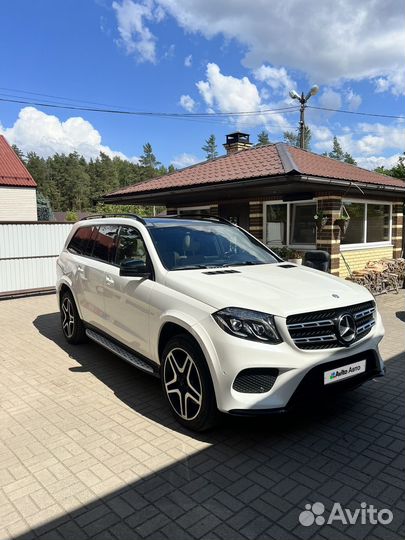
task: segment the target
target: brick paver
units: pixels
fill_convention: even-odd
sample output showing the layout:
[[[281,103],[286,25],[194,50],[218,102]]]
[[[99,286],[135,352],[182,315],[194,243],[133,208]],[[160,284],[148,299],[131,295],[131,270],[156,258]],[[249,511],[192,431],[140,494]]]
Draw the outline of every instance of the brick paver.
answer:
[[[380,351],[387,362],[387,375],[317,409],[312,408],[283,418],[227,419],[213,432],[201,435],[187,433],[174,422],[163,401],[158,381],[134,369],[94,344],[73,347],[66,344],[61,335],[54,295],[0,302],[1,347],[0,358],[0,539],[12,538],[71,539],[221,539],[357,539],[393,540],[404,538],[404,427],[403,422],[405,345],[404,340],[405,318],[404,293],[378,297],[387,333]],[[300,525],[298,518],[307,503],[322,502],[329,511],[335,501],[354,511],[362,502],[391,510],[395,514],[392,523],[385,525]]]

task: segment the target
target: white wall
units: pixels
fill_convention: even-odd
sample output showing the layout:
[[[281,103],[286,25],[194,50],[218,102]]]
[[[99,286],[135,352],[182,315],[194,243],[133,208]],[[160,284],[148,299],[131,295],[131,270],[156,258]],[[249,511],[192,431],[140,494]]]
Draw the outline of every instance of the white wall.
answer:
[[[0,221],[37,221],[37,213],[36,190],[35,188],[0,186]]]

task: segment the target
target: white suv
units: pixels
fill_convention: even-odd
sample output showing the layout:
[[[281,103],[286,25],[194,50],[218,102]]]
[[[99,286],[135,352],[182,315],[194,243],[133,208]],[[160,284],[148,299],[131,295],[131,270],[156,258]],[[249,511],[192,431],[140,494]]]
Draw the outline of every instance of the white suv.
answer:
[[[139,368],[161,378],[163,391],[174,414],[180,423],[194,430],[203,430],[213,425],[219,411],[231,414],[242,415],[284,411],[316,394],[325,394],[355,386],[384,373],[384,366],[377,347],[385,332],[372,295],[363,287],[316,270],[285,262],[246,231],[221,218],[184,216],[143,218],[130,214],[93,216],[75,224],[57,261],[57,287],[63,332],[68,342],[77,343],[89,338]]]

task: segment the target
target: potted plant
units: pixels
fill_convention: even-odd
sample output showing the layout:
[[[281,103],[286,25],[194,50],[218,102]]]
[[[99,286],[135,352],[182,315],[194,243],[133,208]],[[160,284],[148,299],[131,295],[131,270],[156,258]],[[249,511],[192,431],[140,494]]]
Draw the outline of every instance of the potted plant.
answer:
[[[350,216],[347,214],[343,214],[342,211],[336,220],[335,220],[334,224],[339,227],[341,236],[343,238],[346,233],[347,229],[349,225],[350,220]]]
[[[314,216],[314,218],[318,232],[322,231],[322,230],[327,223],[328,220],[328,216],[325,215],[322,210],[319,210]]]
[[[287,246],[272,246],[270,249],[277,255],[281,258],[283,259],[287,259],[290,250],[289,249]]]
[[[303,256],[302,252],[298,251],[294,249],[289,249],[288,257],[288,261],[295,264],[300,265],[302,264],[302,260]]]

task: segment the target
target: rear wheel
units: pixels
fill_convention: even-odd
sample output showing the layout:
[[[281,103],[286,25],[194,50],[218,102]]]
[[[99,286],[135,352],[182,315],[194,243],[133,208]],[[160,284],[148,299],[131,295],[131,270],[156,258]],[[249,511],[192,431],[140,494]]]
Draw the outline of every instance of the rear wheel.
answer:
[[[87,341],[87,337],[85,331],[85,327],[82,320],[80,318],[73,296],[70,291],[65,291],[62,295],[60,307],[62,331],[67,341],[72,344],[78,344]]]
[[[216,424],[218,417],[214,390],[209,370],[202,352],[194,340],[186,335],[179,335],[170,339],[164,349],[162,356],[161,375],[163,391],[173,413],[178,422],[189,429],[196,431],[204,431],[211,428]]]

